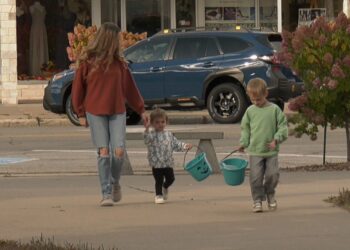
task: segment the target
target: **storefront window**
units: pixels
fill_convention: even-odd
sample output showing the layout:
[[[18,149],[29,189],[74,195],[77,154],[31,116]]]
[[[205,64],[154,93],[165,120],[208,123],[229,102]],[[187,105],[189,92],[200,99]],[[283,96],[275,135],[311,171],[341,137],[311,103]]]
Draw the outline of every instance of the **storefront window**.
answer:
[[[101,23],[110,22],[112,22],[116,24],[120,27],[121,27],[121,0],[104,0],[102,1],[101,2]]]
[[[205,26],[210,29],[212,28],[227,29],[231,29],[237,26],[241,26],[247,28],[254,28],[256,25],[256,21],[255,19],[256,15],[256,11],[255,0],[248,0],[244,1],[234,0],[205,0]]]
[[[87,26],[91,26],[91,0],[43,0],[39,1],[27,0],[16,0],[17,10],[16,9],[17,32],[18,73],[20,80],[36,79],[41,80],[53,73],[60,70],[67,69],[70,64],[66,50],[68,46],[68,40],[67,33],[73,31],[75,25],[79,23]]]
[[[195,0],[176,0],[176,27],[179,28],[195,27],[196,26],[195,19]]]
[[[170,26],[170,0],[145,0],[141,1],[137,0],[126,0],[126,15],[127,31],[135,33],[140,33],[147,32],[149,37],[150,36],[158,32],[162,29],[169,28]]]
[[[334,19],[343,9],[343,0],[300,0],[296,1],[292,0],[283,1],[283,28],[291,31],[295,30],[298,26],[303,25],[310,25],[314,19],[320,16],[325,16],[329,20]]]
[[[277,9],[277,0],[262,0],[264,1],[259,1],[259,11],[260,21],[258,26],[262,29],[264,30],[268,30],[277,31],[277,14],[278,16]]]

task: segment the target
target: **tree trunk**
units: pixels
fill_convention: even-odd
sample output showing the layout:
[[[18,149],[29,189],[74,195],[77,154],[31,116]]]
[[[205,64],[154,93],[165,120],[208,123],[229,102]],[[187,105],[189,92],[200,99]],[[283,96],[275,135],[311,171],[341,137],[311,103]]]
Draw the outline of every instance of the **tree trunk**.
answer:
[[[347,150],[347,161],[350,162],[350,124],[349,115],[347,115],[345,119],[345,126],[346,134]]]

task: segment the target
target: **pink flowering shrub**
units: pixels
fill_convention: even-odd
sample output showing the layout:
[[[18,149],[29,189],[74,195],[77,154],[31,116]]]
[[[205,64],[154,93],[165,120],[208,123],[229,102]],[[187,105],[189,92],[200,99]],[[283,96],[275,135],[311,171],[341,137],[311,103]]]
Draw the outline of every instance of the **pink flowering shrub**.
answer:
[[[311,139],[316,139],[319,125],[325,126],[326,122],[330,124],[332,128],[341,127],[346,127],[348,151],[348,161],[350,161],[350,133],[349,129],[350,121],[350,21],[344,13],[340,13],[334,21],[327,22],[324,17],[320,17],[313,22],[311,26],[299,26],[295,32],[283,32],[283,38],[282,51],[277,55],[280,61],[294,70],[305,83],[305,94],[290,101],[289,108],[294,111],[298,111],[295,121],[296,126],[295,130],[297,137],[305,133],[311,137]]]
[[[83,49],[87,46],[90,41],[94,39],[97,32],[97,26],[86,27],[82,25],[78,24],[74,29],[74,33],[68,33],[69,47],[67,47],[67,51],[68,57],[71,62],[75,62],[81,53]],[[147,38],[147,33],[145,32],[140,34],[136,33],[136,34],[129,32],[121,32],[121,45],[122,49],[126,49],[139,41]]]

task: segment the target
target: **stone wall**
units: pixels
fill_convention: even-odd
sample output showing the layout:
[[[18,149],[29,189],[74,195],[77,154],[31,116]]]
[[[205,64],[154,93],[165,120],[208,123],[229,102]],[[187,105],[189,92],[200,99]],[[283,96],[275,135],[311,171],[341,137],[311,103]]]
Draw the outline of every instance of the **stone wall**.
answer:
[[[16,0],[0,0],[0,73],[1,95],[1,99],[3,104],[17,104],[17,55],[16,32]]]

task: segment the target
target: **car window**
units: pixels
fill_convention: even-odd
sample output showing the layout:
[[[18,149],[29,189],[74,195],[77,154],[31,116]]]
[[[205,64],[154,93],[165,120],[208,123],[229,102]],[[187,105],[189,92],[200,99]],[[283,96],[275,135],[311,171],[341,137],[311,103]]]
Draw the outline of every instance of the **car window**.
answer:
[[[192,59],[204,57],[206,56],[207,40],[209,39],[197,37],[199,38],[178,38],[176,44],[174,51],[173,58],[178,60],[183,59]]]
[[[206,39],[208,40],[207,43],[206,55],[207,57],[212,56],[216,56],[220,54],[219,49],[218,49],[216,41],[213,39]]]
[[[250,47],[251,45],[247,42],[239,38],[235,37],[218,37],[218,40],[221,48],[224,54],[235,53],[242,51]]]
[[[160,39],[153,39],[149,41],[143,43],[138,46],[137,47],[126,54],[126,59],[131,61],[135,63],[139,63],[155,61],[165,60],[168,49],[170,45],[170,39],[164,38]]]
[[[271,34],[267,35],[261,35],[257,36],[257,40],[263,45],[273,49],[277,52],[278,52],[281,50],[282,42],[282,38],[280,34]]]

